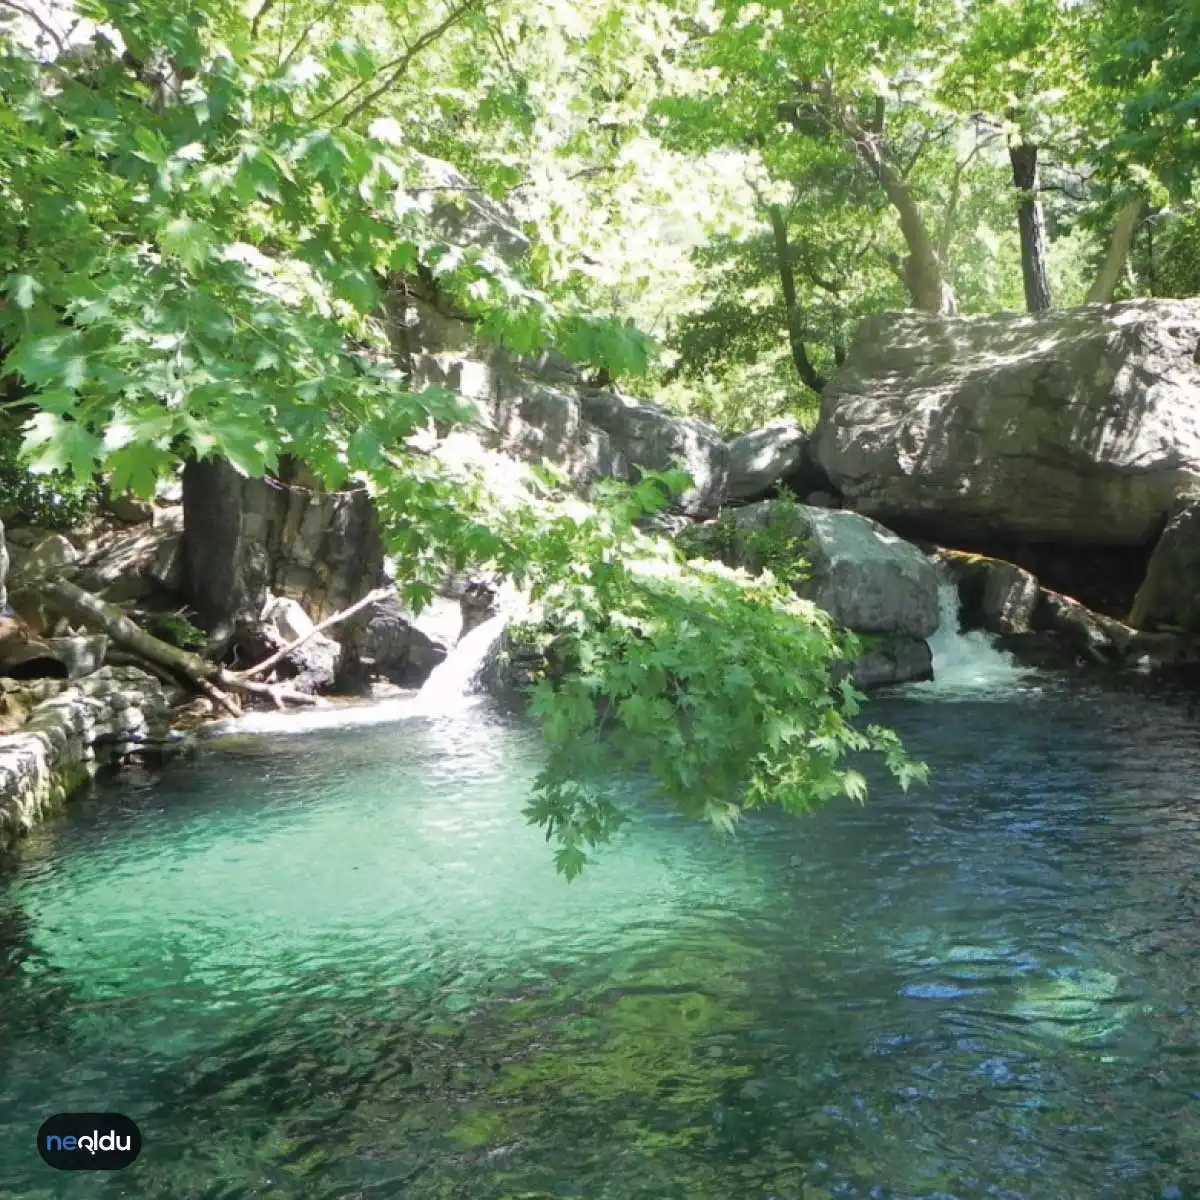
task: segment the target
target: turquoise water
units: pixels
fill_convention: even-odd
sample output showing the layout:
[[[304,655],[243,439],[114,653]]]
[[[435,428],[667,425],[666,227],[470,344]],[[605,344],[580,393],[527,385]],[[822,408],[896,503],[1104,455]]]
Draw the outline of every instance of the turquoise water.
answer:
[[[214,744],[160,778],[125,778],[35,833],[0,887],[0,1196],[333,1197],[807,1200],[824,1197],[1200,1197],[1200,727],[1186,709],[1163,699],[1015,686],[993,701],[915,692],[871,706],[935,769],[934,785],[906,796],[882,785],[864,808],[842,803],[805,820],[755,819],[728,840],[641,803],[637,821],[582,879],[568,886],[554,875],[547,846],[519,815],[538,761],[536,740],[520,725],[482,708],[439,719]],[[56,1174],[35,1156],[33,1134],[46,1115],[63,1110],[121,1110],[140,1123],[145,1149],[135,1166],[114,1177]]]

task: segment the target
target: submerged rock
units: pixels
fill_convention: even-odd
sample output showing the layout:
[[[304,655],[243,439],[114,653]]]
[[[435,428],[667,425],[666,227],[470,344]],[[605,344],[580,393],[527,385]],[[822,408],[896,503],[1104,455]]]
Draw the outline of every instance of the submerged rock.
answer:
[[[1036,541],[1103,546],[1149,546],[1158,536],[1179,492],[1200,480],[1200,358],[1200,301],[1135,301],[1042,314],[947,318],[912,313],[880,315],[863,323],[844,367],[825,390],[816,438],[818,459],[851,507],[880,520],[961,546],[1004,534]]]

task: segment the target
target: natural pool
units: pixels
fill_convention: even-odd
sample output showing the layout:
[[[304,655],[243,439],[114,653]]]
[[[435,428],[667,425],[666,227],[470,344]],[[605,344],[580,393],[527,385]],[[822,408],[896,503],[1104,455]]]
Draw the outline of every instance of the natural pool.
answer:
[[[1181,703],[1033,681],[959,694],[917,689],[872,705],[936,771],[933,785],[906,796],[881,787],[864,809],[844,802],[805,820],[753,819],[730,841],[661,813],[647,812],[584,878],[569,887],[553,874],[548,849],[519,813],[538,758],[534,736],[484,707],[434,719],[216,744],[160,779],[115,784],[36,833],[0,889],[0,1195],[18,1197],[336,1197],[795,1200],[823,1197],[1200,1197],[1200,724]],[[116,1176],[55,1174],[35,1156],[34,1131],[55,1110],[125,1111],[141,1124],[145,1148],[135,1166]]]

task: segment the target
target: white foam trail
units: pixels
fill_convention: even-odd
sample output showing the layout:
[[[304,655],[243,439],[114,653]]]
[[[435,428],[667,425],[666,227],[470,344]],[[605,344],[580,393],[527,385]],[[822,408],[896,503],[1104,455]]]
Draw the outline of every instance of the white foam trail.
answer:
[[[215,727],[211,732],[261,734],[298,733],[382,724],[420,717],[452,715],[478,705],[484,699],[475,693],[475,682],[490,650],[502,634],[510,618],[509,613],[501,612],[485,621],[460,639],[415,695],[376,703],[350,704],[338,707],[306,710],[252,713]]]
[[[929,642],[932,653],[934,680],[909,686],[914,693],[935,696],[969,695],[983,696],[1008,692],[1027,681],[1032,673],[1030,669],[1020,666],[1011,655],[994,647],[992,636],[981,631],[962,632],[960,628],[960,602],[957,588],[951,580],[944,578],[939,582],[939,626]]]

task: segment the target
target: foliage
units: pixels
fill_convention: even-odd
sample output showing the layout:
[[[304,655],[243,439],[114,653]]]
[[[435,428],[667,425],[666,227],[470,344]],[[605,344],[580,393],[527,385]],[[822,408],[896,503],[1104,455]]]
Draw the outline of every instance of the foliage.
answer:
[[[1104,149],[1110,170],[1125,171],[1147,183],[1157,182],[1169,195],[1186,196],[1200,169],[1200,14],[1192,0],[1094,0],[1087,51],[1097,83],[1118,107],[1120,126]]]
[[[1144,235],[1135,250],[1134,269],[1155,297],[1186,298],[1200,296],[1200,207],[1193,205],[1174,211],[1161,212],[1148,222]]]
[[[688,814],[730,830],[742,812],[771,804],[797,814],[841,794],[862,800],[866,779],[845,760],[856,751],[880,753],[902,787],[924,777],[924,767],[908,761],[894,735],[874,725],[861,729],[854,723],[862,698],[837,668],[857,651],[854,640],[835,631],[828,615],[803,600],[768,570],[756,577],[705,559],[686,560],[672,544],[640,534],[629,521],[661,507],[682,482],[648,473],[640,485],[580,521],[562,517],[540,526],[538,540],[562,549],[539,560],[573,564],[565,570],[537,571],[541,649],[553,667],[534,687],[531,711],[541,725],[550,753],[528,813],[557,842],[557,865],[569,878],[583,868],[588,850],[608,839],[624,818],[613,799],[612,781],[618,772],[645,771],[661,795]],[[795,571],[793,527],[771,526],[760,543],[770,558]]]
[[[793,586],[807,578],[807,565],[803,558],[807,542],[799,503],[789,490],[782,486],[771,504],[767,523],[761,528],[751,525],[739,525],[733,512],[725,510],[716,521],[705,525],[688,527],[678,535],[676,542],[688,557],[713,557],[731,566],[745,568],[756,576],[768,571],[781,585]]]
[[[178,613],[161,613],[152,615],[144,622],[146,630],[156,637],[182,649],[201,650],[206,646],[208,639],[204,632],[195,625],[186,617]]]
[[[88,480],[83,482],[61,472],[45,475],[33,475],[21,459],[22,438],[20,431],[7,426],[0,426],[0,519],[8,521],[14,518],[39,528],[50,530],[65,530],[76,526],[86,519],[98,499],[98,493]]]

